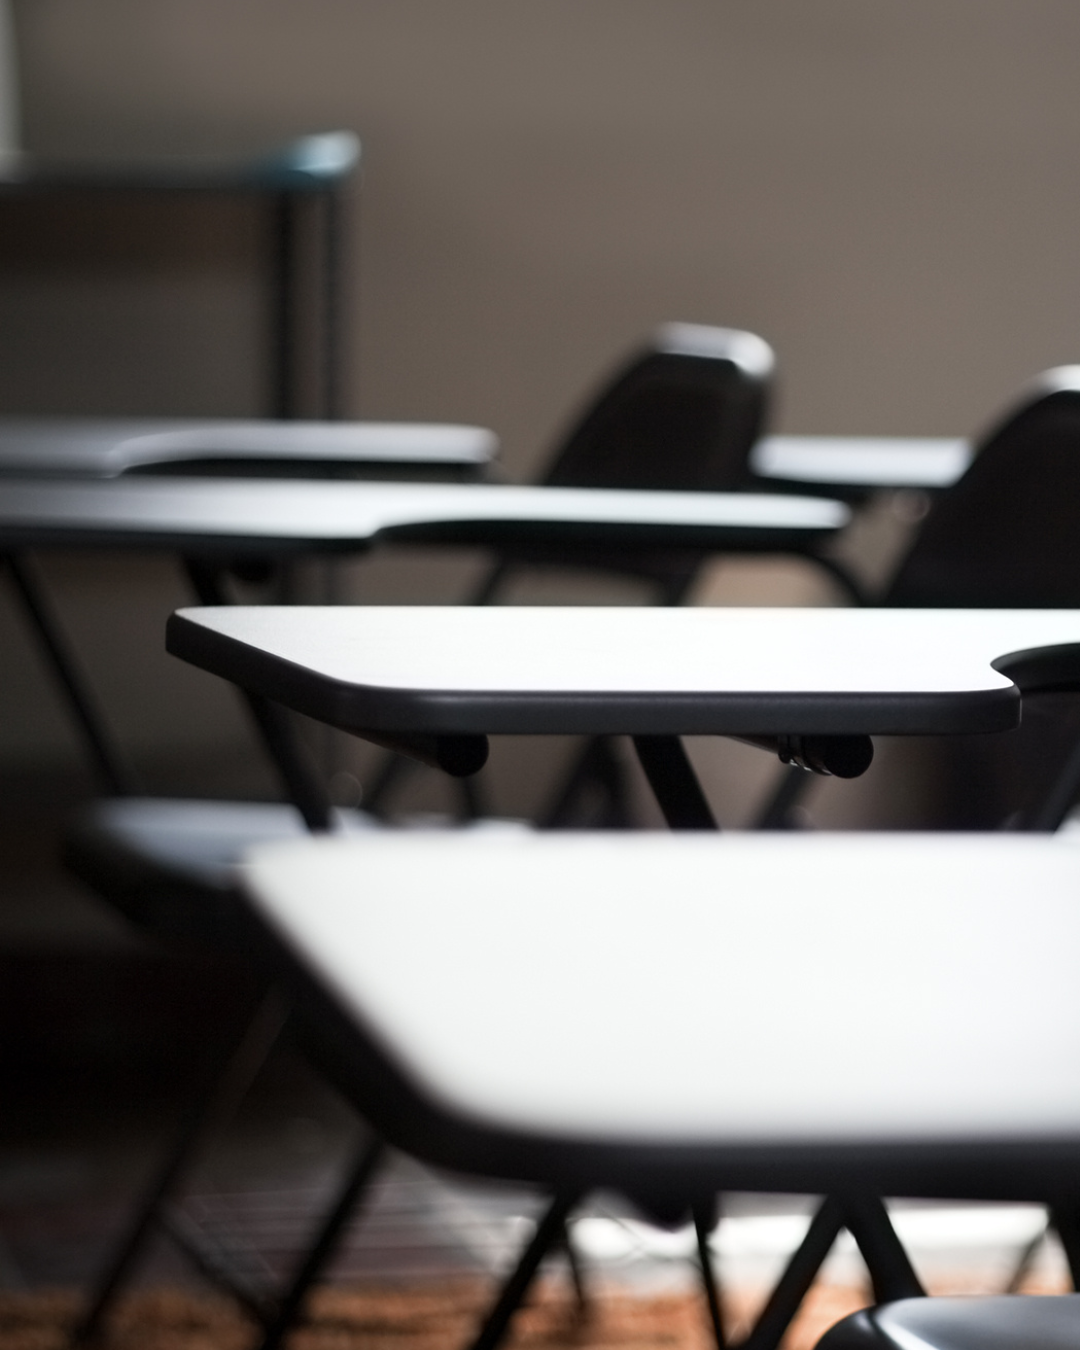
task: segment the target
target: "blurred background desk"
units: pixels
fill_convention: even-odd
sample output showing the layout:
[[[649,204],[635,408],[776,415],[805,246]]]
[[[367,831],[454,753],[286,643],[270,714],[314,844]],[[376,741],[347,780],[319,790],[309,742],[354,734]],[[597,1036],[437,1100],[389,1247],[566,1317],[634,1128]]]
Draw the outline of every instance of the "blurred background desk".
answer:
[[[494,434],[480,427],[429,423],[338,422],[206,419],[0,418],[0,477],[94,479],[134,473],[270,477],[463,480],[484,477],[499,445]]]
[[[823,490],[834,496],[850,491],[864,494],[879,490],[900,489],[943,490],[957,481],[969,466],[973,452],[969,442],[956,438],[857,436],[764,436],[750,453],[751,470],[764,479],[775,480],[794,490]]]
[[[786,552],[807,555],[847,523],[850,513],[842,504],[821,499],[739,493],[673,493],[456,484],[327,483],[266,480],[121,478],[109,481],[41,481],[13,478],[0,484],[0,551],[8,556],[26,613],[35,626],[106,781],[119,791],[129,779],[59,626],[46,599],[19,555],[29,549],[60,548],[173,551],[189,559],[189,572],[203,603],[219,603],[219,572],[238,558],[255,562],[316,552],[363,551],[380,539],[409,543],[493,548],[508,539],[558,542],[567,548],[600,542],[629,551],[665,548],[728,552]]]

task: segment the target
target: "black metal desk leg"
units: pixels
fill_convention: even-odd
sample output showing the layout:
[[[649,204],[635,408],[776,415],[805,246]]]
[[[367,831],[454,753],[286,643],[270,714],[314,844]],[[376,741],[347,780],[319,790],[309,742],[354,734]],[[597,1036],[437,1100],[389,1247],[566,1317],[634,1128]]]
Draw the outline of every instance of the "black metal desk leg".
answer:
[[[346,1181],[283,1297],[261,1344],[260,1350],[278,1350],[288,1332],[297,1320],[308,1291],[333,1255],[348,1222],[353,1216],[384,1153],[384,1146],[379,1138],[370,1138],[364,1142],[351,1167]]]
[[[668,825],[673,830],[719,830],[718,826],[679,736],[641,735],[632,738],[639,760]]]
[[[286,709],[261,696],[239,691],[255,722],[264,745],[280,775],[288,796],[300,812],[308,829],[314,833],[327,832],[332,826],[332,807],[320,777],[295,732],[295,728]],[[227,605],[228,599],[221,585],[219,569],[207,561],[188,558],[184,563],[189,580],[201,604],[215,606]]]
[[[789,1260],[750,1332],[740,1344],[737,1350],[777,1350],[844,1225],[843,1212],[838,1200],[827,1198],[819,1207],[801,1243]]]
[[[137,777],[114,742],[80,668],[79,663],[45,594],[25,559],[9,554],[6,559],[16,592],[25,614],[44,649],[46,657],[65,694],[69,707],[82,731],[102,782],[110,793],[117,796],[135,795],[141,790]]]
[[[719,1285],[716,1278],[708,1243],[710,1231],[715,1225],[715,1215],[712,1205],[694,1206],[693,1216],[700,1271],[717,1349],[725,1350],[727,1344],[723,1324]]]
[[[844,1223],[857,1245],[870,1274],[876,1302],[886,1302],[908,1298],[925,1296],[925,1291],[896,1233],[882,1199],[876,1196],[844,1197],[841,1201],[844,1213]]]
[[[1051,1226],[1057,1234],[1065,1255],[1074,1289],[1080,1289],[1080,1212],[1073,1204],[1053,1204],[1050,1210],[1050,1218]]]
[[[581,1198],[577,1193],[557,1196],[538,1224],[535,1234],[520,1258],[518,1264],[503,1288],[498,1299],[469,1350],[494,1350],[504,1337],[514,1314],[520,1306],[545,1255],[563,1240],[567,1217]]]
[[[204,1097],[197,1103],[167,1159],[162,1164],[92,1299],[88,1312],[72,1336],[72,1344],[77,1346],[95,1340],[106,1316],[154,1226],[159,1222],[164,1206],[194,1158],[233,1115],[280,1036],[290,1011],[287,1002],[277,989],[270,990],[209,1087]]]

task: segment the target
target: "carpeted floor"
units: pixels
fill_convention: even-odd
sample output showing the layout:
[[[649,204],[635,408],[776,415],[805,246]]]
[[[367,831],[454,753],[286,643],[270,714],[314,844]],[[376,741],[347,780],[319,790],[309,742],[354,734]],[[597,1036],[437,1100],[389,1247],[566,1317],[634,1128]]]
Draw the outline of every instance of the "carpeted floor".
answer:
[[[468,1344],[490,1296],[490,1286],[474,1279],[435,1284],[324,1290],[314,1296],[309,1323],[292,1334],[289,1350],[459,1350]],[[703,1301],[692,1293],[636,1295],[620,1290],[596,1296],[583,1314],[568,1296],[564,1283],[552,1281],[538,1290],[516,1320],[508,1346],[524,1350],[714,1350]],[[131,1295],[117,1311],[101,1350],[249,1350],[258,1340],[252,1325],[226,1300],[161,1289]],[[78,1315],[80,1300],[75,1294],[38,1292],[0,1295],[0,1350],[67,1350],[68,1333]],[[823,1284],[812,1291],[784,1343],[783,1350],[810,1350],[828,1327],[867,1302],[865,1289]],[[730,1332],[737,1338],[754,1309],[750,1298],[729,1300],[726,1312]],[[1031,1285],[1025,1293],[1064,1293],[1064,1289]]]
[[[389,1289],[325,1290],[314,1297],[310,1323],[292,1336],[292,1350],[457,1350],[467,1345],[490,1295],[489,1286],[473,1280]],[[636,1296],[620,1292],[594,1298],[584,1315],[568,1297],[564,1284],[554,1281],[537,1293],[516,1320],[510,1345],[537,1350],[710,1350],[713,1344],[702,1300],[690,1293]],[[257,1340],[251,1324],[226,1301],[175,1291],[153,1291],[134,1295],[117,1311],[104,1350],[247,1350]],[[66,1350],[67,1335],[80,1306],[78,1297],[61,1292],[0,1295],[0,1350]],[[828,1325],[866,1302],[862,1291],[826,1285],[813,1293],[785,1345],[785,1350],[809,1350]]]

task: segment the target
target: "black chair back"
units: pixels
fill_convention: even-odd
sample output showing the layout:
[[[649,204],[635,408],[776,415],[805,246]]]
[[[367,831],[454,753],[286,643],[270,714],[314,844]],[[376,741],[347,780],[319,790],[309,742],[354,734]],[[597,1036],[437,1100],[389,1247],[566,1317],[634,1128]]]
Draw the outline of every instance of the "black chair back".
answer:
[[[983,439],[967,474],[936,501],[881,601],[889,606],[943,608],[1080,608],[1080,366],[1056,368],[1039,376]],[[892,749],[905,761],[904,777],[920,787],[904,795],[905,824],[925,829],[1057,828],[1080,790],[1080,703],[1074,693],[1047,687],[1025,691],[1023,726],[1006,736],[955,736]]]
[[[658,329],[649,345],[622,368],[569,432],[541,481],[550,486],[676,490],[735,490],[751,481],[747,456],[764,429],[775,362],[771,347],[756,335],[742,331],[688,324],[668,324]]]
[[[887,605],[909,607],[1080,608],[1080,370],[1079,366],[1048,371],[1029,388],[1020,404],[987,435],[965,476],[935,503],[883,599]]]

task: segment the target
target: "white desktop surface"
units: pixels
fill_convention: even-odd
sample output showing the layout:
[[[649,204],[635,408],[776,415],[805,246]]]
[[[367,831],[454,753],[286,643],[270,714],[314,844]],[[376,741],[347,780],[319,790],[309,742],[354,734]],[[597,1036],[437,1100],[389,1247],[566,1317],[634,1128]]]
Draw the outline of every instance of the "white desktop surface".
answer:
[[[291,705],[344,727],[487,732],[667,732],[677,734],[806,732],[906,734],[1000,729],[1015,722],[1014,686],[990,664],[1011,653],[1080,641],[1080,611],[666,608],[268,607],[182,609],[170,622],[170,651],[286,703],[293,688],[316,699]],[[985,725],[967,718],[990,702],[1011,713],[1011,722]],[[280,674],[290,687],[265,683]]]
[[[735,493],[661,492],[458,484],[316,482],[304,480],[160,479],[138,477],[101,481],[58,482],[45,480],[0,479],[0,530],[71,531],[92,539],[189,535],[310,541],[371,537],[413,527],[478,524],[510,529],[530,525],[627,527],[654,532],[659,541],[674,545],[679,530],[832,532],[849,520],[849,510],[840,503],[807,497]]]
[[[134,470],[200,460],[242,465],[255,461],[293,461],[367,465],[422,464],[483,467],[491,461],[499,445],[493,433],[480,427],[450,424],[204,419],[137,419],[0,417],[0,475],[110,477]]]
[[[750,466],[758,476],[789,482],[841,487],[944,489],[958,480],[972,461],[973,449],[968,441],[954,438],[924,438],[837,436],[771,436],[762,439],[751,451]]]
[[[1035,1140],[1080,1136],[1080,1014],[1074,974],[1080,942],[1080,847],[1060,839],[1034,836],[792,835],[418,835],[314,840],[257,850],[244,873],[259,913],[421,1095],[468,1122],[566,1137],[745,1144]]]

